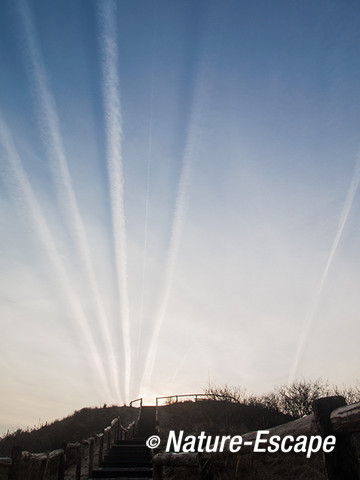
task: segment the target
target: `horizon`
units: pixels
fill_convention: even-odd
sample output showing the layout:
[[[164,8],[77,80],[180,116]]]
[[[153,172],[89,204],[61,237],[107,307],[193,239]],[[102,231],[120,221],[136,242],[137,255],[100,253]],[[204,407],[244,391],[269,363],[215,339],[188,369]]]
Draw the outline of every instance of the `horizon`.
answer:
[[[0,373],[2,381],[0,432],[34,424],[38,418],[57,418],[84,405],[127,404],[140,393],[146,398],[205,388],[206,383],[238,385],[257,395],[300,378],[325,378],[333,385],[355,385],[359,380],[359,325],[360,237],[360,156],[359,35],[360,7],[353,2],[277,2],[183,1],[171,5],[164,0],[92,0],[49,2],[42,0],[5,0],[0,7],[0,262]]]

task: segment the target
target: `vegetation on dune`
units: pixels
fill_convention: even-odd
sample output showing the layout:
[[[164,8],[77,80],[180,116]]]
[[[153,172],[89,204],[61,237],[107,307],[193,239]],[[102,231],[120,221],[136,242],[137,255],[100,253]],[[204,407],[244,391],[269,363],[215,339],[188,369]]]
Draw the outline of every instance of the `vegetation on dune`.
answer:
[[[204,399],[196,402],[188,401],[166,405],[160,408],[159,416],[161,437],[163,438],[163,445],[165,445],[169,430],[184,430],[185,435],[192,434],[198,435],[203,431],[208,435],[223,435],[240,434],[245,433],[251,430],[264,429],[293,420],[291,416],[274,411],[258,405],[247,405],[243,403],[231,402],[226,400]]]
[[[299,380],[289,385],[278,387],[268,394],[256,396],[247,394],[242,388],[228,385],[220,386],[209,384],[205,391],[209,399],[196,402],[171,403],[163,408],[160,414],[161,435],[163,439],[162,445],[166,445],[167,432],[171,429],[184,430],[186,434],[199,434],[202,430],[208,435],[229,435],[242,434],[251,430],[267,429],[273,426],[282,424],[308,414],[312,413],[312,403],[315,399],[326,396],[340,395],[344,396],[348,404],[360,401],[360,386],[342,388],[331,386],[326,382],[319,379],[314,381]],[[326,476],[321,452],[314,453],[309,459],[304,453],[292,453],[286,454],[279,452],[270,454],[245,454],[240,457],[223,454],[216,455],[205,464],[203,473],[219,480],[252,480],[257,479],[280,480],[326,480]],[[174,467],[164,467],[166,480],[199,480],[203,477],[196,468]]]
[[[290,385],[278,387],[268,394],[256,396],[247,394],[242,388],[226,385],[220,387],[209,383],[205,390],[209,399],[196,402],[190,401],[167,405],[160,407],[159,419],[164,441],[169,429],[180,429],[189,434],[197,434],[204,430],[208,435],[231,434],[241,434],[251,430],[269,428],[311,413],[311,406],[314,399],[325,396],[338,395],[343,395],[349,404],[360,400],[360,386],[339,388],[331,386],[326,382],[319,379],[314,381],[298,380]],[[61,420],[30,430],[18,430],[3,436],[0,440],[0,456],[9,456],[14,445],[19,445],[25,450],[32,452],[43,452],[61,448],[63,442],[75,442],[101,432],[115,417],[120,416],[121,423],[126,426],[138,415],[138,409],[115,406],[108,407],[84,408]]]
[[[272,392],[262,395],[246,395],[246,391],[240,387],[225,385],[220,387],[210,383],[205,389],[205,393],[211,398],[215,400],[225,400],[232,403],[240,403],[246,405],[258,406],[274,412],[278,412],[296,418],[312,413],[312,404],[315,399],[328,396],[340,395],[344,397],[347,403],[350,404],[360,401],[360,383],[352,387],[343,386],[345,387],[332,386],[326,381],[321,379],[309,380],[301,379],[290,384],[275,388]]]
[[[101,432],[115,417],[119,416],[125,427],[133,420],[138,413],[137,409],[127,407],[111,406],[106,407],[84,408],[61,420],[57,420],[49,424],[46,424],[38,428],[25,430],[19,429],[4,436],[0,441],[0,456],[6,456],[10,455],[12,447],[19,444],[24,450],[32,452],[42,452],[54,450],[62,447],[62,442],[75,442],[94,435]]]

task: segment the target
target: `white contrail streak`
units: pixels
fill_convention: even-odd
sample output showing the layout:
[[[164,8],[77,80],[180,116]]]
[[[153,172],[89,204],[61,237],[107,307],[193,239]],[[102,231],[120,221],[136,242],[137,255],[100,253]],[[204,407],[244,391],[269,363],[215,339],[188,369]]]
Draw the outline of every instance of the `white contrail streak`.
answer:
[[[340,217],[338,226],[334,241],[324,270],[310,308],[304,323],[304,328],[300,336],[295,357],[288,380],[288,384],[290,384],[294,381],[302,353],[315,317],[322,291],[332,263],[337,249],[347,220],[356,194],[360,183],[360,156],[359,154],[355,167],[351,182]]]
[[[194,132],[192,128],[189,136],[189,140],[186,145],[184,159],[176,200],[174,217],[173,221],[169,248],[167,257],[165,274],[164,289],[162,297],[156,313],[154,330],[153,330],[146,360],[145,368],[141,382],[141,392],[144,388],[147,392],[149,382],[151,378],[157,351],[160,333],[164,320],[167,306],[170,295],[177,256],[179,248],[181,232],[182,232],[185,217],[186,205],[188,194],[188,188],[190,184],[193,165],[193,151],[194,145],[193,140]]]
[[[202,72],[201,81],[195,80],[203,89],[197,89],[198,94],[195,99],[195,106],[192,113],[183,156],[182,168],[176,198],[174,214],[164,276],[164,287],[162,296],[156,312],[155,323],[149,346],[144,370],[141,382],[141,390],[147,391],[152,374],[157,353],[160,332],[164,321],[171,290],[180,241],[185,219],[190,185],[192,178],[193,165],[196,155],[196,149],[201,132],[199,128],[200,118],[200,112],[203,110],[205,102],[208,96],[205,86],[204,72]]]
[[[38,115],[42,133],[42,139],[47,153],[51,161],[52,172],[58,189],[60,203],[75,239],[78,251],[86,272],[93,300],[95,304],[97,316],[103,341],[106,348],[111,375],[111,382],[114,386],[118,402],[121,395],[119,385],[119,376],[117,362],[112,341],[106,310],[95,274],[88,241],[81,215],[78,206],[64,150],[55,103],[48,80],[40,49],[37,40],[33,20],[27,2],[18,1],[19,11],[24,27],[31,68],[32,79],[37,95],[39,114]]]
[[[148,236],[150,189],[152,149],[152,135],[153,113],[154,82],[154,53],[153,56],[150,101],[150,118],[149,122],[148,147],[146,177],[146,186],[145,209],[144,239],[143,252],[141,285],[139,317],[140,318],[139,325],[137,353],[137,359],[139,358],[140,348],[141,348],[142,332],[144,312],[145,282],[146,278],[147,256]]]
[[[148,391],[157,353],[161,329],[164,322],[166,310],[170,296],[176,262],[178,254],[181,236],[185,219],[189,192],[189,188],[191,184],[193,167],[197,154],[196,150],[202,133],[201,125],[203,118],[203,112],[210,96],[211,83],[211,79],[215,65],[214,61],[209,62],[202,45],[200,49],[203,54],[195,79],[195,85],[193,97],[193,103],[183,156],[182,167],[176,198],[174,215],[165,269],[163,294],[160,301],[155,317],[155,323],[147,354],[145,366],[141,382],[141,391]],[[217,22],[215,9],[211,8],[207,27],[209,32]],[[220,44],[216,42],[216,50]],[[213,47],[212,51],[213,55],[215,51]]]
[[[93,338],[88,320],[78,299],[72,290],[68,275],[63,265],[63,262],[56,248],[55,242],[41,209],[35,197],[30,183],[28,179],[8,128],[0,113],[0,141],[3,147],[10,166],[15,183],[15,188],[20,194],[32,217],[38,235],[43,245],[56,274],[56,276],[65,294],[77,324],[80,338],[84,343],[83,347],[88,358],[89,364],[93,364],[94,369],[100,381],[99,390],[110,396],[107,380],[99,352]]]
[[[129,396],[131,373],[131,337],[129,303],[127,283],[127,261],[126,226],[124,208],[124,190],[122,144],[122,127],[119,79],[117,68],[117,59],[118,55],[116,37],[116,3],[110,0],[102,0],[99,4],[99,11],[101,36],[103,87],[103,96],[105,116],[105,126],[107,141],[107,160],[110,191],[115,257],[122,329],[125,367],[125,399]]]

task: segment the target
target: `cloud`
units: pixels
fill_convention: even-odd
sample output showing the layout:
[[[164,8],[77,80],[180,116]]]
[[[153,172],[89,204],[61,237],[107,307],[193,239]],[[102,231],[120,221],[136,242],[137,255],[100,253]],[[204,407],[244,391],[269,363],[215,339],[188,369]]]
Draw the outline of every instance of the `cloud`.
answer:
[[[125,400],[129,395],[131,376],[131,340],[130,317],[128,291],[126,233],[126,223],[124,207],[124,188],[122,146],[122,130],[121,107],[119,88],[119,79],[117,69],[117,52],[115,16],[116,7],[115,2],[106,0],[99,2],[99,11],[101,38],[103,83],[102,88],[105,114],[106,150],[110,191],[115,258],[122,330],[125,366]]]
[[[37,41],[34,23],[27,2],[18,1],[20,15],[23,22],[26,37],[31,68],[31,79],[37,95],[36,102],[43,143],[51,163],[52,172],[59,195],[60,206],[64,210],[64,215],[76,244],[77,249],[84,266],[92,297],[94,301],[101,333],[106,349],[111,375],[111,382],[114,386],[117,398],[121,396],[119,384],[119,372],[104,302],[101,295],[94,268],[84,224],[78,206],[75,193],[73,187],[60,129],[55,100],[50,87],[40,48]]]

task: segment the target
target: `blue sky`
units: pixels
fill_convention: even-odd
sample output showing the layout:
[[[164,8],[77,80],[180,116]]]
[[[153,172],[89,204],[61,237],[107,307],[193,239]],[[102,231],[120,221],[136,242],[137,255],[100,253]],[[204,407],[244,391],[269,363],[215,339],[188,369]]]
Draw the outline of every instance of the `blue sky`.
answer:
[[[128,402],[131,398],[201,391],[209,381],[243,386],[249,392],[262,393],[296,378],[323,378],[341,386],[358,381],[359,295],[360,258],[359,149],[360,116],[359,5],[354,1],[196,1],[14,1],[3,1],[0,8],[0,294],[2,403],[0,417],[1,432],[60,417],[84,406]]]

